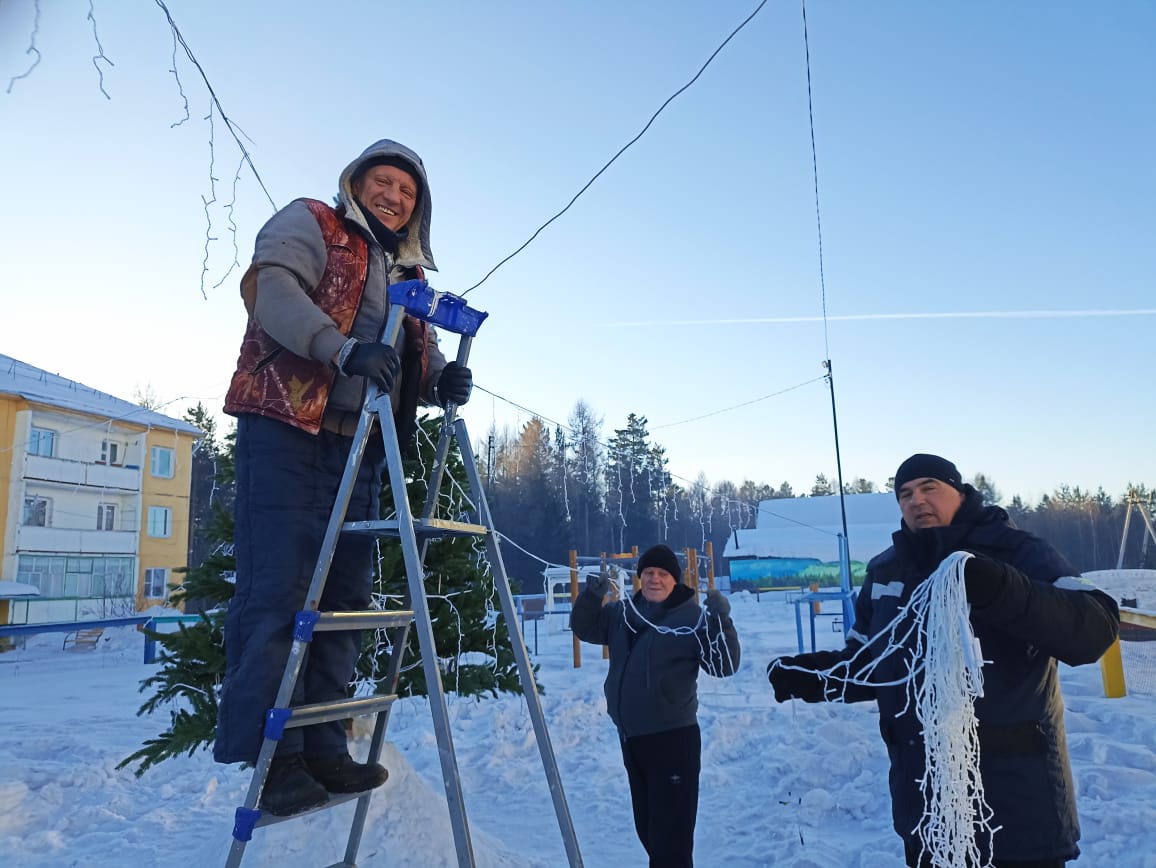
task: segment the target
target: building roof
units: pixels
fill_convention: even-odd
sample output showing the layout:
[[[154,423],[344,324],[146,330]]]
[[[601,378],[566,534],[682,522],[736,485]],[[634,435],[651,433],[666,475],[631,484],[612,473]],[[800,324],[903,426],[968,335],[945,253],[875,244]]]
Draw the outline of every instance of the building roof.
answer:
[[[842,515],[839,496],[830,496],[765,500],[759,503],[755,528],[735,530],[731,533],[723,554],[724,558],[817,558],[824,561],[838,560],[838,537],[842,532]],[[865,562],[891,545],[891,534],[900,527],[901,515],[894,493],[883,493],[846,495],[843,499],[846,510],[849,550],[851,560]]]
[[[189,423],[140,406],[28,364],[0,353],[0,394],[16,395],[34,403],[70,410],[105,419],[179,431],[201,436],[201,430]]]

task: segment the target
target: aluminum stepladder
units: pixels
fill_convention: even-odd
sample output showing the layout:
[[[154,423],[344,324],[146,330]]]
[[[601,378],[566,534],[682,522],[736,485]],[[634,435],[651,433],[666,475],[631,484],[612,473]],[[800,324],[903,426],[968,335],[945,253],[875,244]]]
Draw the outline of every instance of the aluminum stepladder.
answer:
[[[367,761],[378,762],[396,691],[411,624],[417,631],[459,868],[473,868],[475,863],[424,581],[424,562],[429,540],[450,537],[483,537],[496,591],[505,620],[570,868],[580,868],[583,864],[514,601],[468,433],[453,404],[446,408],[421,517],[414,518],[408,500],[403,463],[388,393],[382,395],[371,382],[306,599],[320,600],[340,533],[360,533],[400,539],[407,580],[406,600],[401,611],[327,612],[305,609],[295,618],[294,641],[273,708],[266,713],[265,736],[243,806],[237,808],[226,868],[238,867],[255,828],[295,819],[356,799],[357,804],[344,858],[335,866],[355,866],[372,793],[332,795],[325,806],[288,817],[265,816],[257,807],[273,756],[284,729],[359,716],[377,715]],[[315,631],[354,630],[387,628],[392,649],[386,673],[390,694],[293,707],[289,703]],[[487,314],[469,307],[460,297],[432,290],[424,281],[407,281],[389,286],[390,313],[381,341],[396,346],[405,314],[459,336],[457,363],[466,366],[473,338]],[[345,514],[375,418],[384,441],[388,477],[395,507],[395,519],[346,523]],[[457,441],[468,482],[477,524],[437,518],[435,512],[451,441]]]

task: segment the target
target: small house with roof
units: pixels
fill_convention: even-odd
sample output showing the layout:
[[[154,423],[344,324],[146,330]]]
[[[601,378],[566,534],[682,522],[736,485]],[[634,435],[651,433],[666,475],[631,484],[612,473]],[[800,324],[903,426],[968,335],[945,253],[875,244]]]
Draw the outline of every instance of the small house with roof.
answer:
[[[842,509],[846,509],[848,546],[854,585],[862,583],[867,561],[891,545],[891,534],[900,527],[901,514],[894,493],[846,494],[841,500],[838,495],[764,500],[759,503],[754,528],[732,530],[723,553],[733,590],[801,586],[816,582],[822,586],[839,585],[839,538],[843,532]]]

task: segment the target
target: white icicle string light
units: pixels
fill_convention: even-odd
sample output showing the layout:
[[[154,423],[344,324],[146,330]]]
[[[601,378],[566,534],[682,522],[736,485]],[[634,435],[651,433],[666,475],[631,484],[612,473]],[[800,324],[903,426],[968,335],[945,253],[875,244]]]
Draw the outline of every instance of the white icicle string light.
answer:
[[[732,659],[724,631],[720,628],[716,634],[711,635],[710,623],[705,606],[700,608],[699,618],[693,625],[670,627],[654,623],[642,615],[634,603],[633,596],[625,592],[617,578],[618,570],[614,567],[610,572],[609,580],[615,589],[615,595],[624,601],[622,612],[624,623],[633,632],[639,632],[627,615],[628,610],[633,612],[637,619],[660,634],[675,635],[694,635],[698,641],[701,658],[709,662],[713,675],[714,663]],[[704,635],[707,643],[704,648],[703,641]]]
[[[934,868],[989,868],[992,838],[999,827],[991,827],[993,813],[986,801],[981,777],[978,726],[973,702],[983,696],[982,660],[978,643],[970,626],[963,565],[972,556],[964,551],[950,554],[927,579],[920,583],[892,621],[860,647],[851,659],[821,671],[779,664],[782,668],[806,672],[822,678],[828,699],[842,699],[848,684],[872,687],[907,685],[907,702],[897,717],[912,708],[924,731],[925,769],[920,784],[925,812],[914,832],[921,842],[921,859],[926,855]],[[910,648],[905,677],[884,683],[871,677],[882,660]],[[874,658],[862,663],[872,645],[884,649]],[[985,847],[979,848],[977,835],[986,836]]]
[[[920,783],[925,812],[917,829],[923,848],[937,868],[966,868],[991,864],[982,857],[976,832],[987,836],[985,850],[990,861],[993,813],[986,802],[980,770],[980,749],[974,701],[983,696],[982,659],[969,621],[963,565],[972,556],[963,552],[948,556],[927,582],[926,630],[918,635],[927,640],[923,651],[924,677],[914,683],[914,703],[917,719],[922,723],[925,749],[925,768]]]

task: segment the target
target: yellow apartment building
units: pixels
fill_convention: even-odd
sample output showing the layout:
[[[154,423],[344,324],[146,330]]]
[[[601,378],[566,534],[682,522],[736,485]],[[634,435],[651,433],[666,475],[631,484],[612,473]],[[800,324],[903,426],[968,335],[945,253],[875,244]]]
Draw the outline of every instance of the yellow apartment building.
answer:
[[[82,620],[129,614],[165,602],[174,569],[186,566],[189,546],[192,451],[202,432],[194,426],[0,354],[0,624]]]

